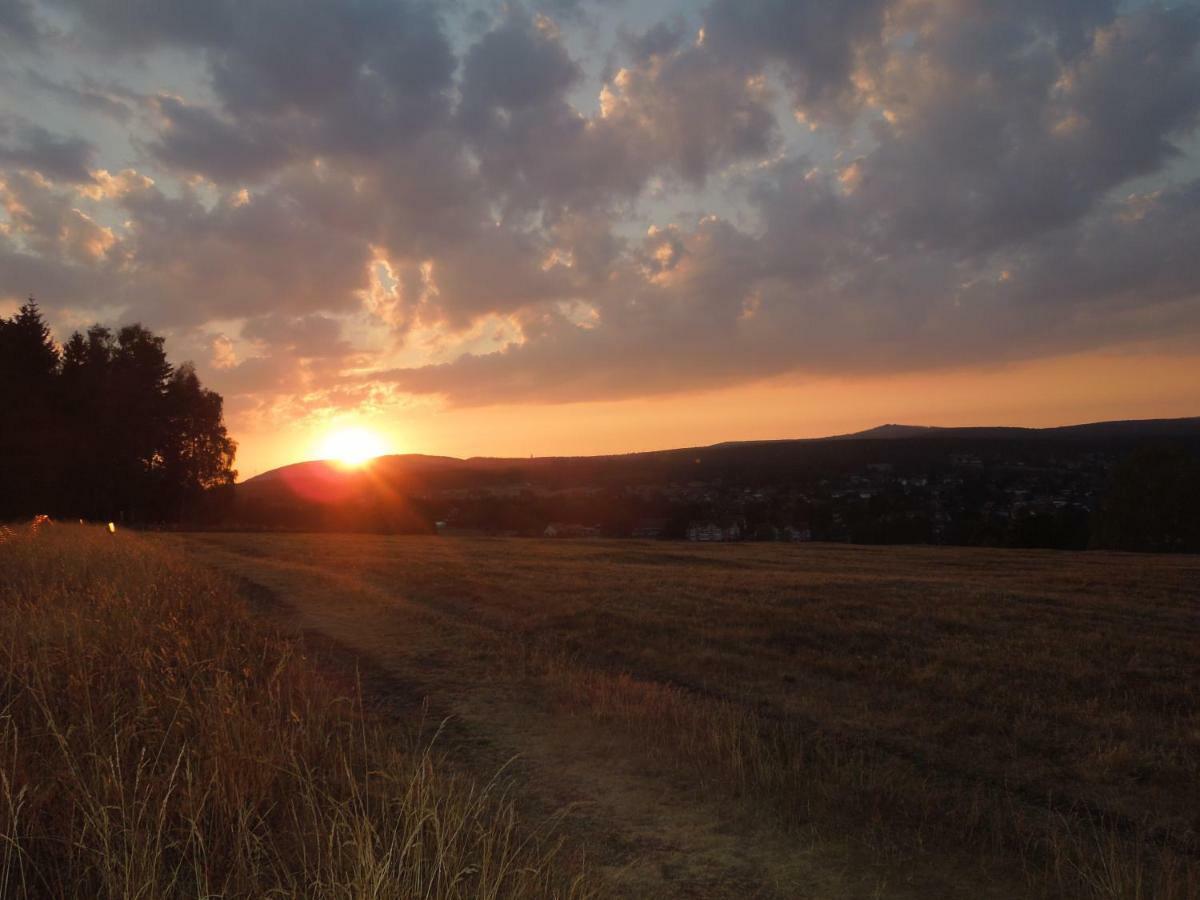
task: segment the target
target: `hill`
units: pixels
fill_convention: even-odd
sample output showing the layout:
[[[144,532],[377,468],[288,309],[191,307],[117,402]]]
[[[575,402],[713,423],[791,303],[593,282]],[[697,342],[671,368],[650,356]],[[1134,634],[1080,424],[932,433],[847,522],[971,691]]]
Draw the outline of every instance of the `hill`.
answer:
[[[792,449],[800,451],[831,442],[864,441],[899,441],[927,439],[982,441],[1005,440],[1143,440],[1159,438],[1179,438],[1200,439],[1200,416],[1168,419],[1123,420],[1041,428],[998,426],[950,427],[886,424],[859,432],[818,438],[778,439],[755,441],[727,441],[711,445],[629,453],[571,457],[473,457],[465,458],[416,454],[399,454],[382,456],[371,462],[370,468],[377,473],[386,469],[390,475],[406,475],[414,478],[472,471],[481,475],[501,470],[512,472],[530,472],[553,469],[576,470],[589,463],[601,466],[632,462],[654,463],[716,452],[725,458],[729,451],[749,451],[770,448],[772,457]],[[267,471],[242,482],[240,486],[313,479],[352,480],[363,473],[329,461],[320,460],[301,462]]]
[[[1137,446],[1167,439],[1200,450],[1200,418],[1103,422],[1042,429],[1002,427],[945,428],[890,424],[862,432],[823,438],[718,443],[708,446],[601,456],[517,458],[460,458],[415,454],[382,456],[357,469],[326,461],[302,462],[267,472],[237,485],[228,524],[270,528],[432,533],[440,520],[456,527],[509,533],[540,534],[552,523],[569,523],[616,536],[656,530],[659,536],[684,537],[690,524],[708,522],[744,537],[751,531],[769,535],[790,528],[818,539],[880,542],[1016,543],[1022,546],[1075,546],[1087,544],[1087,519],[1095,512],[1114,466]],[[1042,517],[1032,531],[1049,527],[1051,534],[1026,533],[1029,517]]]

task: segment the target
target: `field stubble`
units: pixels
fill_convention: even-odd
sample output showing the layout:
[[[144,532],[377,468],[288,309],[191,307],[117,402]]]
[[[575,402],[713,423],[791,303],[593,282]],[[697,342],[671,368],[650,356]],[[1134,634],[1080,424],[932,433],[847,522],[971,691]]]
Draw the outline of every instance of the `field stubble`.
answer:
[[[601,736],[626,735],[623,752],[668,765],[701,787],[722,792],[791,833],[849,835],[883,865],[921,872],[969,860],[979,884],[1017,876],[1021,892],[1104,898],[1200,897],[1200,562],[1197,558],[913,548],[734,546],[700,547],[634,542],[548,542],[335,536],[211,535],[177,539],[211,561],[268,586],[296,609],[304,623],[383,663],[421,677],[428,691],[482,703],[502,689],[560,717],[586,717]]]
[[[296,641],[253,619],[230,580],[144,538],[91,528],[61,526],[7,533],[0,550],[0,897],[233,897],[460,898],[587,897],[592,891],[551,835],[521,827],[502,777],[480,780],[448,770],[419,721],[385,722],[315,667]]]

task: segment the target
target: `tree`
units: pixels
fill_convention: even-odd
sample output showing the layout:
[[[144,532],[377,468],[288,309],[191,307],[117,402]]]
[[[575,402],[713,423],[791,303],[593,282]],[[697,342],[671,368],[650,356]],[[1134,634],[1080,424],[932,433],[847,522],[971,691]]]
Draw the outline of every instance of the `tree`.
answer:
[[[31,297],[11,320],[4,320],[0,328],[0,346],[3,350],[0,360],[0,369],[6,378],[20,379],[26,386],[35,386],[48,392],[59,367],[59,354],[35,299]]]
[[[51,502],[57,466],[62,449],[60,424],[54,402],[59,363],[59,354],[35,300],[31,297],[12,319],[0,319],[0,430],[0,514],[8,516],[31,509],[31,504]]]
[[[202,387],[191,363],[185,363],[172,374],[165,387],[166,437],[161,450],[163,479],[166,489],[167,513],[174,518],[182,518],[187,512],[197,509],[206,492],[232,484],[237,474],[232,467],[237,445],[228,435],[223,420],[221,395]]]
[[[163,338],[155,335],[138,323],[120,328],[112,354],[104,401],[106,423],[118,427],[106,429],[105,439],[114,451],[109,458],[109,469],[118,479],[121,504],[116,513],[122,517],[134,521],[161,518],[160,492],[167,487],[161,480],[162,448],[169,436],[166,403],[166,386],[173,370],[166,357]]]
[[[9,517],[43,512],[137,521],[174,520],[197,513],[208,493],[233,483],[235,445],[225,430],[221,396],[203,387],[190,363],[175,370],[166,357],[164,339],[138,324],[122,327],[116,334],[99,324],[69,337],[60,354],[34,301],[30,301],[11,319],[0,318],[0,514]]]
[[[1200,458],[1190,449],[1174,443],[1140,446],[1118,465],[1095,521],[1091,544],[1096,547],[1135,551],[1200,552]]]
[[[75,332],[64,347],[60,380],[63,406],[69,429],[69,462],[63,474],[63,496],[62,509],[91,518],[105,518],[117,515],[122,506],[119,495],[122,487],[120,478],[122,446],[119,437],[122,421],[112,389],[113,361],[116,351],[116,341],[111,330],[94,324],[85,336]]]

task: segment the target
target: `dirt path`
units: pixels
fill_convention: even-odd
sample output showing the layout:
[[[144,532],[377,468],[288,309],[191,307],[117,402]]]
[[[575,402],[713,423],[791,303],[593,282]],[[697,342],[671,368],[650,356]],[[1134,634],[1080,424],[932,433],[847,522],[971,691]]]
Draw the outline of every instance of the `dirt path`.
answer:
[[[411,602],[400,589],[381,587],[355,573],[243,553],[211,543],[188,540],[189,550],[206,562],[243,580],[250,594],[297,629],[331,643],[326,649],[361,671],[369,696],[403,716],[425,706],[430,722],[450,719],[437,746],[485,780],[503,768],[527,822],[553,822],[572,848],[583,848],[591,870],[599,874],[612,896],[640,898],[834,898],[983,896],[977,885],[965,891],[959,877],[947,872],[909,884],[910,875],[891,872],[844,843],[784,832],[714,787],[711,792],[632,744],[628,735],[612,733],[588,716],[536,696],[519,677],[506,677],[507,661],[498,659],[481,626],[458,613]]]

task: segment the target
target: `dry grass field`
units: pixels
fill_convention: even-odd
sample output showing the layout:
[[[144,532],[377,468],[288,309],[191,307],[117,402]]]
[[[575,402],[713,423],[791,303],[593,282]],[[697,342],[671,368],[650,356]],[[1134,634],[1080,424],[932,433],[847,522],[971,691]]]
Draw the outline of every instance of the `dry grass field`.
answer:
[[[1200,894],[1200,558],[928,548],[583,542],[320,535],[147,535],[240,579],[244,590],[365,677],[369,692],[393,718],[451,716],[440,740],[447,755],[483,779],[507,764],[521,813],[535,822],[559,813],[571,853],[583,853],[603,893],[637,897],[1004,897],[1189,898]]]
[[[418,718],[396,723],[365,709],[354,685],[319,669],[296,642],[252,614],[231,581],[144,537],[82,526],[0,531],[0,898],[412,898],[587,897],[591,892],[541,823],[519,824],[503,777],[478,781],[441,759]]]
[[[908,897],[1192,898],[1200,893],[1200,558],[978,550],[256,534],[135,535],[59,526],[19,531],[0,546],[0,897]]]

